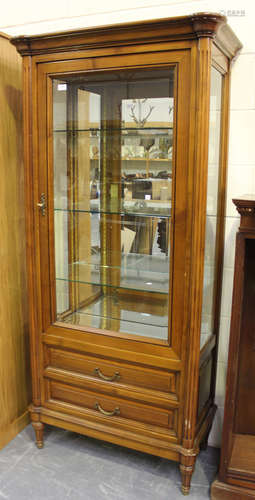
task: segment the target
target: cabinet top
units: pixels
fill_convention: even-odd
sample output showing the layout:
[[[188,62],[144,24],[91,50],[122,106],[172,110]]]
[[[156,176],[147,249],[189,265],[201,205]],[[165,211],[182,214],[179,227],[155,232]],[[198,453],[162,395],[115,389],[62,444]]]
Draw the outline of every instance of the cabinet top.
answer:
[[[11,42],[15,45],[18,51],[22,56],[29,55],[34,55],[90,48],[108,47],[143,43],[198,39],[202,37],[212,38],[221,51],[231,60],[242,47],[241,43],[227,23],[226,17],[216,13],[197,13],[192,15],[131,23],[127,23],[81,29],[77,30],[29,36],[20,36],[12,38]]]
[[[0,32],[0,38],[1,38],[5,39],[10,40],[11,37],[7,34],[2,32]]]
[[[243,195],[242,197],[237,199],[233,199],[233,203],[234,203],[238,212],[241,216],[240,231],[255,231],[255,197],[252,195],[246,194],[248,195]]]

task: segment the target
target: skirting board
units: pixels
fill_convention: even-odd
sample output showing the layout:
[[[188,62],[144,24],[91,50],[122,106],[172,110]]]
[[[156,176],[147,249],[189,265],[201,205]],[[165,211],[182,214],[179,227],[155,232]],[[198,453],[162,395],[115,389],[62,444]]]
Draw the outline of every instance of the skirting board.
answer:
[[[30,420],[29,413],[27,409],[23,414],[14,421],[4,428],[0,430],[0,449],[1,449],[5,446],[20,432],[29,424]]]
[[[255,491],[247,488],[240,487],[232,485],[215,480],[212,485],[211,490],[211,500],[244,500],[255,499]]]

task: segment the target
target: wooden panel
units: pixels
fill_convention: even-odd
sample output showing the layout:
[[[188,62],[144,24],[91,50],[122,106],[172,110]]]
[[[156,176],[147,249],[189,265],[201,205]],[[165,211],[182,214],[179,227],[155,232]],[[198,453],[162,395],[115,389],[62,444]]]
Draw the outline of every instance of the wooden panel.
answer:
[[[247,488],[242,488],[232,485],[227,484],[217,480],[212,484],[211,493],[211,500],[246,500],[255,498],[255,491]]]
[[[57,368],[47,367],[44,372],[44,386],[48,395],[49,380],[54,380],[54,381],[85,389],[86,390],[98,392],[112,396],[112,395],[127,399],[134,401],[145,402],[151,405],[169,409],[167,408],[173,409],[180,408],[181,404],[177,399],[175,395],[149,389],[142,387],[130,385],[126,385],[116,382],[110,382],[86,376],[82,374]]]
[[[243,299],[244,262],[244,251],[245,247],[243,233],[237,233],[236,242],[235,266],[233,289],[232,306],[232,311],[228,359],[227,388],[224,413],[223,436],[221,451],[221,461],[219,477],[220,481],[225,482],[227,478],[227,471],[231,452],[233,444],[233,426],[235,410],[235,404],[232,404],[235,400],[238,377],[238,366],[241,323],[240,307],[242,303]]]
[[[199,381],[199,392],[198,413],[198,417],[206,404],[210,396],[211,383],[212,363],[212,356],[210,356],[203,365],[200,370]]]
[[[178,461],[179,459],[180,446],[175,441],[169,430],[163,432],[155,437],[147,434],[142,434],[141,429],[146,426],[142,424],[137,424],[135,429],[132,427],[128,430],[119,429],[118,427],[105,425],[108,419],[102,418],[98,421],[93,418],[93,421],[85,420],[80,416],[68,415],[55,410],[43,407],[41,414],[41,421],[50,425],[53,425],[99,439],[144,452]],[[139,425],[139,432],[136,431]]]
[[[196,100],[195,104],[197,111],[195,120],[192,124],[195,129],[196,144],[192,142],[192,148],[194,147],[194,157],[190,159],[190,167],[194,172],[192,179],[194,194],[194,204],[190,211],[194,215],[189,227],[192,228],[192,242],[190,250],[192,264],[190,278],[190,302],[189,333],[187,373],[187,380],[185,386],[186,399],[184,413],[184,420],[185,424],[183,433],[184,437],[183,442],[185,447],[190,448],[193,446],[193,438],[195,431],[197,416],[199,370],[200,342],[201,319],[203,291],[204,253],[206,210],[207,176],[208,152],[209,112],[210,90],[210,81],[211,45],[207,38],[199,39],[198,53],[193,55],[193,65],[197,64],[198,71],[195,76],[196,80],[197,90],[196,97],[193,93],[191,98]]]
[[[6,444],[27,423],[27,417],[22,417],[27,408],[30,398],[30,390],[28,360],[28,329],[25,266],[25,234],[24,211],[24,178],[22,154],[22,61],[7,38],[0,36],[0,109],[0,159],[1,171],[0,194],[0,223],[1,239],[0,254],[1,258],[0,275],[0,306],[1,328],[0,355],[0,447]]]
[[[0,449],[1,449],[5,446],[20,432],[28,425],[30,421],[29,412],[27,409],[25,412],[13,421],[12,421],[0,431]]]
[[[238,476],[244,474],[246,478],[249,478],[254,481],[254,489],[255,487],[255,436],[246,434],[247,435],[237,434],[234,437],[233,447],[228,471],[231,476]]]
[[[245,239],[245,249],[244,268],[245,270],[244,279],[242,317],[241,325],[240,348],[239,374],[238,379],[236,407],[234,430],[238,433],[255,434],[255,406],[254,402],[255,386],[255,333],[254,329],[255,321],[255,310],[254,306],[255,300],[255,290],[254,286],[255,274],[255,239]]]
[[[154,355],[147,354],[152,345],[143,342],[133,342],[127,340],[109,337],[105,334],[100,335],[93,334],[86,332],[86,334],[74,325],[72,329],[67,329],[65,324],[58,323],[62,328],[54,325],[48,329],[48,333],[42,335],[42,342],[48,345],[55,346],[69,350],[78,351],[85,353],[89,353],[92,355],[97,355],[102,357],[106,356],[114,359],[118,359],[129,362],[135,362],[149,366],[165,369],[177,370],[181,370],[182,366],[182,362],[176,358],[174,351],[157,345],[153,345]],[[102,329],[99,333],[104,332]],[[127,343],[130,342],[130,347]],[[162,356],[160,357],[161,352]]]
[[[103,394],[88,391],[84,391],[80,389],[51,381],[50,386],[50,402],[58,401],[71,404],[79,408],[84,408],[88,410],[92,410],[96,413],[103,414],[103,412],[116,413],[116,416],[104,415],[108,418],[114,420],[122,419],[122,418],[139,422],[147,423],[158,426],[172,429],[174,422],[174,412],[170,410],[167,411],[162,409],[155,408],[135,402],[128,401]],[[97,404],[101,410],[95,408]]]
[[[147,370],[138,366],[124,364],[120,362],[112,361],[111,360],[107,361],[94,357],[90,357],[76,353],[69,352],[52,348],[54,349],[49,349],[50,360],[49,362],[50,366],[72,371],[93,377],[100,380],[104,377],[113,378],[113,382],[118,382],[122,384],[132,385],[162,391],[176,393],[176,373],[169,373],[157,370]],[[96,368],[100,370],[100,372],[95,372]]]
[[[221,462],[218,481],[212,487],[212,499],[222,498],[241,499],[255,498],[255,433],[254,420],[255,416],[254,405],[254,381],[255,371],[254,344],[255,340],[254,333],[254,291],[255,261],[254,257],[255,243],[255,199],[245,198],[233,200],[241,217],[241,222],[236,241],[235,267],[233,293],[227,380],[227,390],[225,404],[222,447],[221,452]]]

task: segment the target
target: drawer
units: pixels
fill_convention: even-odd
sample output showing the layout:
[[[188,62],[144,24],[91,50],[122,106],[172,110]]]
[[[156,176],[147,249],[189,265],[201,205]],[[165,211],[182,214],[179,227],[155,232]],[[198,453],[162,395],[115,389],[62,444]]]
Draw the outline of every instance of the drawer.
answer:
[[[68,409],[73,411],[81,411],[81,409],[87,410],[91,410],[102,417],[113,420],[125,419],[166,428],[173,430],[176,410],[172,409],[165,409],[152,407],[148,405],[119,398],[112,397],[107,395],[95,392],[83,390],[76,387],[70,386],[53,381],[51,381],[49,388],[49,398],[50,406],[67,404],[64,409],[68,414]]]
[[[148,369],[135,365],[130,365],[115,361],[103,359],[54,348],[48,348],[47,365],[53,368],[58,368],[82,374],[96,379],[124,385],[136,386],[168,393],[176,393],[176,374],[154,369]]]

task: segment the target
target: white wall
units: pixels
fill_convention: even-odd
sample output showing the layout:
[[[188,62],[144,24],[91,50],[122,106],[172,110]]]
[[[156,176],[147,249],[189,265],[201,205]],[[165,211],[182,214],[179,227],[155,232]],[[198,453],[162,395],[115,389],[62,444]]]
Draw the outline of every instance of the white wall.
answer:
[[[41,2],[29,1],[9,0],[1,11],[1,23],[0,30],[11,35],[34,34],[69,29],[164,17],[168,17],[206,11],[217,12],[227,15],[229,24],[243,43],[243,49],[240,55],[233,65],[232,78],[230,128],[230,137],[226,227],[224,272],[222,306],[221,311],[220,344],[218,363],[216,401],[218,405],[218,410],[213,428],[210,437],[210,444],[219,446],[222,426],[226,375],[233,278],[235,235],[239,222],[239,218],[231,200],[235,197],[246,193],[255,194],[255,46],[254,25],[255,3],[250,0],[158,0],[130,0],[124,4],[117,0],[98,0],[94,3],[81,0],[45,0]],[[244,11],[244,15],[236,15],[234,11]]]

